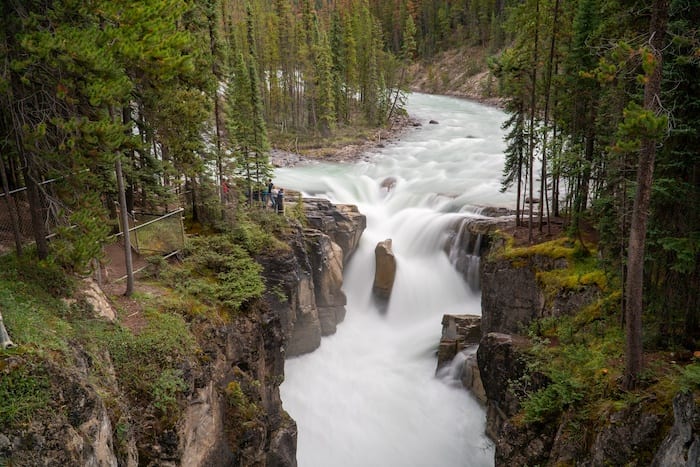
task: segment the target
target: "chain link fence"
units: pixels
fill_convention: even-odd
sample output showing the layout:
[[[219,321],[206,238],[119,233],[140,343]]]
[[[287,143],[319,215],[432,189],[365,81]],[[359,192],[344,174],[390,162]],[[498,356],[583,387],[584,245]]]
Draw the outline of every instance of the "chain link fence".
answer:
[[[158,254],[165,255],[181,250],[184,246],[185,238],[184,227],[181,213],[185,210],[181,208],[164,214],[140,213],[130,216],[129,227],[133,247],[136,252],[146,256]],[[0,256],[16,250],[16,230],[19,234],[19,240],[23,246],[34,242],[31,216],[26,188],[20,188],[6,193],[0,193]],[[46,231],[51,238],[57,221],[52,214],[50,209],[45,209]],[[120,220],[120,231],[124,230]]]
[[[179,251],[184,247],[185,239],[184,225],[181,213],[185,210],[181,208],[165,214],[135,213],[129,216],[129,231],[132,248],[139,254],[147,256],[156,254],[167,255]],[[120,230],[123,234],[124,230],[121,220],[120,216]]]
[[[34,241],[33,234],[29,203],[27,197],[27,189],[25,187],[9,191],[9,193],[0,192],[0,255],[8,253],[15,250],[15,229],[19,234],[20,241],[23,246]],[[47,232],[50,234],[55,223],[50,220],[49,210],[46,210],[44,222],[46,223]],[[11,218],[13,213],[16,219]]]

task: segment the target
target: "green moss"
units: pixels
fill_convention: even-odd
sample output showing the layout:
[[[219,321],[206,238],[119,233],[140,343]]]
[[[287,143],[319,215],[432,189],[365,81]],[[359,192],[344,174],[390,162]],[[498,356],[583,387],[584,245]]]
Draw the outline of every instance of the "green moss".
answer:
[[[540,255],[556,259],[561,258],[572,259],[576,251],[576,242],[566,237],[529,246],[521,247],[515,247],[512,241],[507,242],[502,255],[505,259],[512,259],[524,257],[529,257],[535,255]]]

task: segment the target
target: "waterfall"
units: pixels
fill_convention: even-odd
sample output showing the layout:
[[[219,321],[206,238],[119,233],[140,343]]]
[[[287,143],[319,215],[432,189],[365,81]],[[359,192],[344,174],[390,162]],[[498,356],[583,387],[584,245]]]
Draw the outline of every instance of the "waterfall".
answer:
[[[479,215],[479,205],[512,206],[513,194],[498,192],[503,159],[502,111],[459,99],[415,94],[409,98],[409,112],[425,122],[439,114],[440,125],[425,125],[355,165],[313,164],[276,171],[275,184],[326,198],[334,202],[355,204],[367,218],[367,226],[357,250],[344,271],[344,290],[348,298],[346,318],[334,335],[326,337],[314,353],[287,360],[281,390],[284,407],[298,423],[298,462],[300,467],[376,467],[491,466],[494,462],[492,445],[485,435],[485,413],[473,396],[458,385],[450,374],[435,375],[435,352],[440,339],[442,314],[481,314],[477,273],[481,236],[468,234],[467,219]],[[374,274],[374,248],[378,242],[391,237],[397,265],[393,291],[384,313],[379,311],[371,293]],[[474,258],[465,268],[466,278],[454,262],[460,257]],[[381,181],[391,176],[397,181],[391,192],[381,187]],[[459,247],[467,254],[452,252]]]

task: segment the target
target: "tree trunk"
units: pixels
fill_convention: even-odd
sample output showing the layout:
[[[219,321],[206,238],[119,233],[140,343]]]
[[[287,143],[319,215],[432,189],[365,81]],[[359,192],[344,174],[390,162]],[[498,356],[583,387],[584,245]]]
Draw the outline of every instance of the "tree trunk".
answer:
[[[529,243],[533,244],[533,227],[534,179],[534,156],[535,134],[536,96],[537,69],[538,55],[538,48],[539,8],[539,0],[535,1],[535,13],[536,17],[535,22],[535,32],[533,48],[533,59],[531,81],[532,88],[531,91],[530,114],[529,157],[529,212],[528,239]]]
[[[656,150],[656,140],[646,138],[642,141],[637,172],[637,185],[633,207],[628,250],[628,263],[626,297],[626,343],[625,352],[626,364],[624,378],[624,385],[628,390],[637,387],[643,364],[642,330],[644,253],[649,209]],[[662,61],[662,52],[667,21],[669,0],[654,0],[650,29],[650,37],[649,46],[656,59],[653,71],[649,74],[644,90],[644,109],[660,112],[660,100]]]
[[[134,277],[132,260],[130,234],[129,229],[129,224],[125,190],[121,162],[121,158],[117,157],[115,164],[119,195],[122,226],[124,242],[124,249],[126,270],[127,286],[124,295],[128,297],[132,295],[134,290]]]
[[[538,218],[539,232],[542,232],[543,216],[543,210],[545,203],[547,210],[547,222],[548,234],[551,234],[551,226],[549,210],[549,204],[547,198],[547,144],[549,113],[551,84],[555,58],[554,54],[556,39],[558,22],[559,4],[560,0],[556,0],[554,7],[553,16],[552,32],[547,67],[544,90],[545,95],[544,112],[544,128],[542,148],[542,164],[540,188],[540,200]]]
[[[41,196],[37,180],[31,168],[32,164],[31,157],[26,157],[27,165],[24,171],[26,185],[29,204],[33,235],[37,246],[37,254],[39,259],[46,259],[49,254],[44,212],[44,203]]]

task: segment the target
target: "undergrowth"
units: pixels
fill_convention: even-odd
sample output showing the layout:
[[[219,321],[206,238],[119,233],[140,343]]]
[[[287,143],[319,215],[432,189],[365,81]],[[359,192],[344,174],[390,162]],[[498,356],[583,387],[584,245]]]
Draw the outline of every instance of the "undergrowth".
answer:
[[[161,273],[161,278],[166,284],[182,294],[193,297],[206,304],[226,310],[230,313],[237,313],[245,302],[261,297],[265,289],[261,274],[262,268],[237,241],[235,235],[221,234],[212,236],[195,238],[188,242],[182,263],[176,267],[169,268]]]
[[[551,258],[563,258],[567,260],[567,268],[534,272],[543,289],[547,303],[566,290],[579,290],[587,286],[597,286],[599,298],[574,314],[554,317],[543,317],[532,322],[527,331],[532,343],[526,355],[528,372],[520,381],[511,381],[511,390],[522,397],[522,414],[518,419],[525,423],[543,423],[557,421],[567,412],[574,421],[593,425],[600,422],[610,410],[619,410],[641,400],[654,400],[649,409],[665,416],[669,413],[673,396],[680,390],[693,391],[700,389],[700,362],[694,361],[684,366],[676,361],[671,352],[646,353],[646,371],[642,378],[642,387],[633,393],[623,390],[621,382],[624,369],[625,336],[620,318],[622,294],[617,276],[603,269],[598,260],[574,240],[564,238],[532,246],[515,248],[507,241],[501,257],[514,261],[526,261],[531,255],[541,255]],[[539,375],[547,381],[534,390],[532,384],[533,375]]]

